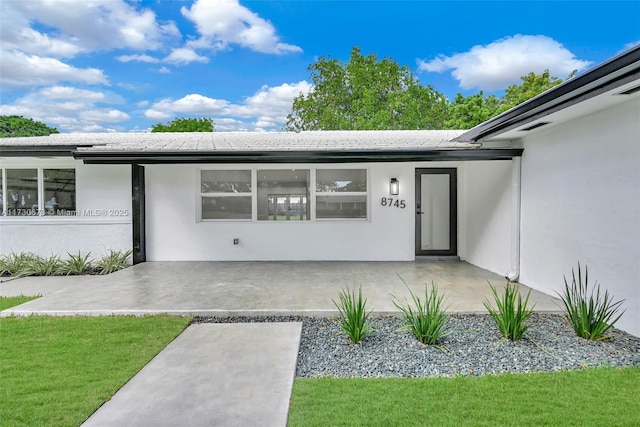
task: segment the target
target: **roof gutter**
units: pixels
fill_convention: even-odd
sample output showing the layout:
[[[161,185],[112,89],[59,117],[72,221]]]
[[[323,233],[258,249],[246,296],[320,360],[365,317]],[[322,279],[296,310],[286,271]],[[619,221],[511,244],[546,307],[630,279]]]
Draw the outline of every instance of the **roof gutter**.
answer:
[[[640,44],[581,75],[570,79],[559,85],[507,111],[500,115],[477,126],[457,137],[452,141],[463,142],[476,142],[490,137],[563,109],[640,78]]]

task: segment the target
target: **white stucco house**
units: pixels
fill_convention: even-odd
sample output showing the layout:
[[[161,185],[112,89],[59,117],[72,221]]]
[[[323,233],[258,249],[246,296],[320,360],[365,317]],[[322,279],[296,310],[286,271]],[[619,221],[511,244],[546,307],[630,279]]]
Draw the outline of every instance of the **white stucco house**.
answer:
[[[82,251],[98,255],[110,249],[132,249],[134,262],[181,260],[380,260],[411,261],[425,257],[454,257],[522,282],[535,289],[554,295],[578,261],[617,299],[625,299],[626,314],[616,326],[640,336],[640,47],[636,47],[468,131],[342,131],[283,133],[99,134],[64,134],[30,138],[0,139],[2,205],[0,253],[29,251],[45,255]]]

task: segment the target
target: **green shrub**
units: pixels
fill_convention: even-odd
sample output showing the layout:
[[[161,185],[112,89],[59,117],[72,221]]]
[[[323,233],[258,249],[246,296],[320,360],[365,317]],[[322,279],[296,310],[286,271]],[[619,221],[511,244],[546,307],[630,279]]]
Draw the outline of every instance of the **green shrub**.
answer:
[[[568,284],[566,277],[564,277],[565,286],[564,293],[559,295],[563,302],[569,319],[577,335],[584,338],[597,341],[609,338],[613,334],[607,334],[624,313],[624,311],[616,316],[624,300],[614,302],[606,290],[601,297],[600,285],[595,282],[595,295],[593,288],[589,294],[588,275],[588,270],[586,265],[583,282],[580,264],[578,262],[578,276],[576,280],[575,272],[572,267],[572,284]]]
[[[18,253],[12,252],[11,254],[0,257],[0,275],[5,276],[21,277],[31,275],[33,274],[32,269],[33,266],[37,257],[33,254],[29,252],[22,252]]]
[[[447,324],[449,317],[446,313],[443,304],[444,296],[438,294],[438,289],[436,283],[432,283],[430,291],[428,285],[425,285],[425,299],[423,303],[408,287],[413,305],[405,299],[403,304],[393,295],[394,304],[402,313],[406,324],[401,329],[412,332],[421,343],[429,345],[435,345],[438,340],[449,334],[447,328]],[[406,283],[401,279],[406,287]]]
[[[495,310],[486,299],[483,304],[496,323],[502,335],[507,338],[514,341],[520,339],[529,327],[524,324],[533,312],[533,307],[529,308],[528,303],[531,291],[529,291],[524,301],[518,291],[516,286],[509,281],[507,281],[506,287],[503,295],[500,297],[495,287],[489,282],[497,308]]]
[[[123,269],[129,266],[128,261],[129,257],[132,253],[131,249],[125,252],[121,251],[110,250],[108,254],[102,257],[96,264],[95,268],[98,274],[102,275],[109,274],[116,271]]]
[[[31,275],[38,276],[51,276],[60,275],[63,271],[63,263],[59,256],[55,255],[51,255],[50,257],[44,257],[36,256],[32,261],[30,265],[30,271]]]
[[[366,299],[363,299],[362,288],[360,285],[357,296],[355,290],[342,290],[339,294],[339,303],[332,299],[340,314],[340,325],[342,332],[348,336],[352,342],[357,343],[361,342],[368,334],[374,331],[369,322],[369,318],[371,311],[367,312],[366,307]]]
[[[63,269],[67,275],[77,275],[91,273],[92,271],[92,263],[89,258],[91,253],[90,252],[83,256],[79,250],[77,255],[68,253],[68,259],[64,260]]]

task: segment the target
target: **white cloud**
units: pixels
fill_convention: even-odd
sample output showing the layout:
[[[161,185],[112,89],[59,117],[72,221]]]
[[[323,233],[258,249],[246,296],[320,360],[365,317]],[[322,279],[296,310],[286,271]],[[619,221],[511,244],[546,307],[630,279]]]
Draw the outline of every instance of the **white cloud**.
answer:
[[[640,45],[640,40],[635,40],[637,41],[630,42],[625,44],[624,47],[619,53],[621,53],[625,51],[633,48]]]
[[[157,71],[158,73],[165,74],[170,74],[171,72],[172,71],[168,68],[164,66],[161,66]]]
[[[145,113],[145,117],[149,119],[156,120],[165,120],[170,118],[173,117],[172,114],[167,113],[151,108],[152,109],[148,109]]]
[[[0,106],[0,115],[20,115],[31,118],[57,128],[60,132],[106,132],[123,131],[124,127],[117,124],[129,121],[130,117],[127,113],[108,105],[123,103],[124,99],[120,95],[107,91],[95,91],[65,86],[55,86],[41,89],[30,93],[18,99],[12,103]]]
[[[2,56],[0,63],[1,86],[6,87],[18,87],[54,84],[58,82],[72,82],[88,84],[108,84],[107,78],[101,70],[94,68],[77,68],[50,57],[42,57],[34,55],[28,55],[24,53],[16,51],[6,51],[2,50],[0,53]]]
[[[166,62],[177,64],[187,64],[193,62],[201,62],[205,63],[209,62],[209,58],[200,55],[196,53],[193,49],[189,48],[176,48],[163,60]]]
[[[197,30],[202,35],[200,39],[193,41],[188,45],[194,48],[202,48],[206,47],[215,50],[227,48],[232,44],[236,44],[258,52],[273,54],[283,54],[303,51],[299,46],[282,43],[272,24],[247,8],[239,4],[239,0],[196,0],[190,8],[182,7],[180,12],[188,19],[195,23]]]
[[[476,45],[467,52],[450,56],[440,55],[436,58],[429,61],[418,60],[418,67],[419,71],[442,72],[452,69],[452,76],[460,82],[461,88],[466,89],[476,88],[488,91],[504,89],[510,85],[519,83],[521,76],[534,72],[538,74],[548,69],[550,74],[564,79],[575,70],[581,71],[589,65],[589,61],[578,60],[575,56],[560,43],[548,37],[540,35],[517,35],[498,40],[485,46]]]
[[[2,24],[0,28],[0,40],[2,60],[2,87],[45,86],[63,82],[74,82],[90,84],[107,84],[107,79],[101,70],[93,68],[78,68],[68,63],[68,59],[86,53],[116,49],[151,50],[163,49],[167,41],[181,41],[181,35],[174,22],[159,22],[153,10],[122,0],[49,0],[45,1],[6,1],[2,3]],[[122,62],[133,61],[160,62],[147,54],[136,54],[117,57]]]
[[[311,88],[311,84],[305,81],[294,83],[286,83],[276,87],[263,86],[253,95],[248,97],[241,103],[235,104],[225,100],[210,98],[200,94],[191,94],[177,100],[167,98],[153,104],[145,113],[146,118],[157,120],[165,120],[183,115],[204,116],[213,117],[217,131],[224,131],[234,130],[238,131],[253,130],[264,130],[273,131],[280,130],[286,120],[286,116],[290,112],[293,100],[300,93],[307,94]]]
[[[3,14],[8,13],[12,18],[8,28],[2,28],[2,43],[7,38],[12,39],[11,34],[26,27],[33,33],[37,33],[31,26],[32,23],[41,23],[56,30],[48,35],[41,35],[56,41],[74,45],[78,51],[106,50],[118,48],[129,48],[139,50],[152,50],[161,48],[165,40],[181,36],[174,22],[159,23],[152,9],[138,8],[124,0],[50,0],[48,1],[10,1],[3,5]],[[40,51],[34,52],[30,49],[42,49],[43,43],[33,46],[23,42],[19,47],[27,53],[44,53]],[[47,54],[54,56],[55,51],[48,51]],[[30,38],[37,38],[34,34],[30,34]]]
[[[117,57],[116,59],[121,62],[129,62],[134,61],[150,63],[156,63],[160,62],[159,59],[150,56],[146,54],[132,54],[130,55],[122,55]]]

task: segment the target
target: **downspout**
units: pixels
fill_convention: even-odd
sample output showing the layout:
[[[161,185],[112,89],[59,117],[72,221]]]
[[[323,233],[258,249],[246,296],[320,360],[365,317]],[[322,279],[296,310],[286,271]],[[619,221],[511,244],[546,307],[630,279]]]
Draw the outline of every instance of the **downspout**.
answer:
[[[512,157],[512,196],[511,209],[512,213],[511,224],[511,269],[507,276],[508,281],[517,282],[520,274],[520,244],[521,212],[521,156]]]

